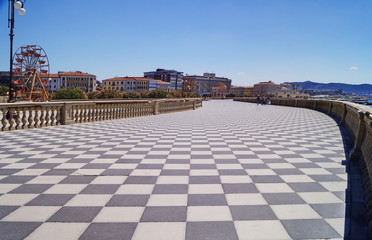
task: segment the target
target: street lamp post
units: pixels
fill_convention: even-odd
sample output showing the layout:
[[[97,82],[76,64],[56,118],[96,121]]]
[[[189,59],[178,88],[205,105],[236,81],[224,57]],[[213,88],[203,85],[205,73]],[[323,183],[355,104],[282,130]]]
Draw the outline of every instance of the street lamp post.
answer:
[[[8,5],[8,28],[10,28],[10,35],[9,33],[10,39],[10,63],[9,84],[9,95],[8,102],[11,103],[15,102],[15,85],[13,81],[13,44],[14,32],[13,34],[14,26],[14,15],[15,9],[18,9],[18,14],[21,15],[25,15],[26,11],[23,7],[26,1],[26,0],[21,1],[9,0]]]

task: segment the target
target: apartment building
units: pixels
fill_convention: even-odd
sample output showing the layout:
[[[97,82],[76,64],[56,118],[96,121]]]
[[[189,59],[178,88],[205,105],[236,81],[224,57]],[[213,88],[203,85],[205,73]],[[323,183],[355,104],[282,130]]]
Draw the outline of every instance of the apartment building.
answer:
[[[169,89],[172,90],[182,90],[183,78],[183,72],[179,72],[175,70],[157,69],[156,71],[146,72],[144,72],[144,77],[156,80],[160,80],[165,82],[169,82],[170,84]]]
[[[188,75],[184,76],[183,87],[183,91],[186,92],[193,93],[197,93],[201,96],[205,94],[211,94],[212,92],[212,87],[216,86],[219,83],[223,83],[227,88],[227,93],[230,89],[231,85],[231,79],[230,79],[223,77],[216,77],[216,73],[204,73],[202,76],[198,75]]]
[[[58,72],[57,76],[58,75],[60,79],[61,83],[60,82],[60,87],[67,89],[71,89],[76,88],[81,90],[85,92],[92,92],[96,91],[96,76],[92,74],[86,73],[84,73],[80,71],[76,71],[74,72]]]

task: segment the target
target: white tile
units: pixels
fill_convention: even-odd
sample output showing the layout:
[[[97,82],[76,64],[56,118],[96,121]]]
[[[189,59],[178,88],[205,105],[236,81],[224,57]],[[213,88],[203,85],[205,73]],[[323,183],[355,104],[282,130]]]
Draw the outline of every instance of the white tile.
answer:
[[[9,192],[17,188],[23,184],[12,184],[0,183],[0,194],[4,194]]]
[[[43,222],[50,218],[53,214],[57,212],[61,207],[51,206],[22,206],[11,213],[1,220],[2,221],[19,222]]]
[[[98,214],[94,219],[93,222],[139,222],[144,210],[144,207],[104,207]]]
[[[295,168],[292,164],[288,163],[267,163],[268,166],[272,169],[291,169]]]
[[[128,176],[98,176],[89,184],[123,184],[127,177]]]
[[[27,182],[29,184],[56,184],[62,181],[67,176],[38,176]]]
[[[217,168],[218,169],[242,169],[244,168],[240,165],[242,164],[216,164]]]
[[[232,221],[232,216],[230,210],[228,206],[189,206],[187,209],[187,221]]]
[[[187,206],[188,195],[186,194],[152,194],[149,199],[147,205],[148,206]]]
[[[87,185],[88,184],[56,184],[45,191],[44,194],[76,194],[83,190]]]
[[[282,193],[295,192],[285,183],[257,183],[256,186],[261,193]]]
[[[220,175],[221,183],[252,183],[252,179],[248,176],[232,175]]]
[[[86,175],[95,176],[99,175],[107,169],[79,169],[77,170],[73,173],[70,175]]]
[[[289,183],[306,182],[316,182],[313,179],[306,175],[280,175],[280,176],[285,182]]]
[[[217,169],[194,169],[190,170],[190,176],[218,176],[219,174]]]
[[[324,186],[327,190],[332,192],[341,191],[345,191],[346,188],[347,190],[347,182],[345,181],[343,182],[320,182],[320,184]]]
[[[121,186],[120,186],[116,193],[114,194],[151,194],[153,190],[154,186],[155,185],[147,184],[126,184]]]
[[[180,170],[189,170],[190,168],[190,164],[167,164],[165,165],[164,165],[163,169],[168,170],[172,169],[173,171],[173,169]]]
[[[137,164],[131,164],[127,163],[129,164],[113,164],[107,169],[134,169],[139,165]],[[116,159],[115,160],[116,162]]]
[[[345,231],[344,232],[345,224],[345,219],[343,218],[333,218],[331,219],[325,219],[332,227],[333,228],[342,236],[344,235]]]
[[[130,176],[159,176],[161,172],[161,169],[135,169],[131,172]]]
[[[38,196],[40,195],[38,194],[5,194],[0,196],[0,205],[5,206],[21,206],[27,203]]]
[[[150,235],[151,236],[151,240],[184,240],[185,238],[186,227],[186,223],[182,222],[154,222],[146,223],[143,222],[139,223],[134,234],[132,238],[132,240],[148,240]]]
[[[303,200],[310,204],[315,204],[320,203],[318,204],[325,203],[342,203],[344,202],[333,194],[329,192],[304,192],[302,193],[298,193]]]
[[[87,164],[85,163],[63,163],[55,167],[55,169],[78,169],[84,166],[85,165]]]
[[[224,191],[221,184],[189,184],[188,194],[223,194],[224,192]]]
[[[240,240],[290,240],[291,238],[283,226],[280,222],[275,220],[265,220],[263,221],[257,220],[253,221],[235,221],[234,223],[239,239]]]
[[[157,182],[157,184],[188,184],[189,182],[189,177],[187,176],[159,176]]]
[[[43,239],[64,240],[75,240],[79,238],[84,232],[89,225],[89,223],[60,223],[46,222],[48,223],[44,223],[28,236],[25,240],[38,240]]]
[[[246,171],[248,174],[249,175],[254,176],[271,175],[277,175],[273,170],[269,169],[246,169]]]
[[[278,219],[282,220],[297,219],[318,219],[322,218],[319,214],[308,205],[306,204],[293,204],[291,205],[271,205],[271,207],[274,212],[278,218]]]
[[[32,166],[36,164],[34,163],[14,163],[7,165],[1,168],[4,169],[24,169]]]
[[[22,170],[18,172],[13,174],[13,176],[37,176],[41,175],[46,172],[50,170],[48,169],[26,169]]]
[[[66,203],[65,206],[103,206],[111,199],[112,195],[98,194],[79,194],[75,196],[72,199]]]
[[[257,193],[250,193],[246,194],[227,194],[225,195],[228,205],[266,205],[268,204],[261,194]]]
[[[330,172],[322,168],[300,168],[301,171],[308,175],[327,175],[331,174]]]

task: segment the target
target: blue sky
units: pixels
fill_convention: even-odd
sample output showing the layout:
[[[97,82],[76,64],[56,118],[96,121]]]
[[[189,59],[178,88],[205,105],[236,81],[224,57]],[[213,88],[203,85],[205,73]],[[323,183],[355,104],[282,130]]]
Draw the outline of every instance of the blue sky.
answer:
[[[143,76],[143,72],[160,68],[173,69],[192,75],[207,72],[214,72],[219,76],[231,78],[234,85],[250,86],[257,82],[271,80],[277,83],[288,81],[304,81],[353,83],[358,84],[372,82],[372,1],[366,0],[155,0],[112,0],[108,1],[88,0],[27,0],[25,6],[28,13],[24,16],[16,15],[14,44],[15,49],[22,45],[37,44],[43,47],[48,55],[52,73],[59,71],[81,71],[95,74],[99,80],[117,76]],[[9,66],[9,30],[7,26],[7,0],[0,0],[0,70],[7,70]]]

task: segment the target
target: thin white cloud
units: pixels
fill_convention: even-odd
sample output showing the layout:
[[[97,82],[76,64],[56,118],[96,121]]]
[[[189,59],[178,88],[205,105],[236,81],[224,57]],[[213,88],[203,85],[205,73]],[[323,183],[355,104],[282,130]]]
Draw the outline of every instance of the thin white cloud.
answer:
[[[237,74],[238,76],[242,76],[246,74],[245,72],[238,72]]]
[[[349,69],[353,71],[355,71],[359,70],[359,68],[355,66],[351,66]]]

